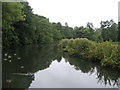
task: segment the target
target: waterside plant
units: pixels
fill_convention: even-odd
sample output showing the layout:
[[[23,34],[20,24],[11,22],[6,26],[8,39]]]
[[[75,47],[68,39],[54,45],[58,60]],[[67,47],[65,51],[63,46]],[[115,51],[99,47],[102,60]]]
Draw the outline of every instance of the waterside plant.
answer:
[[[77,38],[75,39],[62,39],[59,43],[59,44],[63,51],[68,53],[68,54],[72,56],[76,56],[82,58],[86,58],[86,59],[98,62],[102,65],[100,66],[110,66],[118,68],[120,68],[120,47],[118,43],[115,44],[114,45],[112,41],[100,42],[99,43],[89,40],[85,38]]]

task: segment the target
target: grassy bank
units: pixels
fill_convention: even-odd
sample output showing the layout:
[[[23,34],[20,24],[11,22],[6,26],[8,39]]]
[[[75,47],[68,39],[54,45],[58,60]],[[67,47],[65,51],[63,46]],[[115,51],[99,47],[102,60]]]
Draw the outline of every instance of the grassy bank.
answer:
[[[101,66],[108,66],[120,68],[120,47],[118,43],[114,43],[110,41],[103,42],[101,43],[97,43],[92,41],[85,38],[79,38],[75,39],[64,39],[59,42],[59,44],[63,51],[68,53],[70,55],[82,58],[85,58],[89,60],[95,61],[101,64]]]

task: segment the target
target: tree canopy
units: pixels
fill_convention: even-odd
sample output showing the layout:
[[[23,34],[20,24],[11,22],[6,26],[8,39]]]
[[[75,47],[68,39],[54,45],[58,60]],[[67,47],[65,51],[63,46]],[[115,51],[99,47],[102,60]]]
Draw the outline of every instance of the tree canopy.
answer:
[[[13,45],[24,45],[34,43],[41,44],[45,44],[52,43],[59,40],[66,38],[87,38],[98,42],[110,40],[114,41],[118,41],[118,35],[119,29],[118,25],[112,20],[108,21],[101,21],[100,25],[102,26],[99,28],[95,28],[92,23],[88,22],[86,26],[87,27],[81,26],[73,28],[68,25],[67,22],[63,26],[59,21],[58,23],[52,22],[50,22],[48,18],[45,17],[40,15],[34,14],[31,7],[28,2],[3,2],[2,12],[3,18],[2,16],[3,23],[2,21],[3,41],[3,46],[7,47]],[[118,29],[116,28],[118,27]]]

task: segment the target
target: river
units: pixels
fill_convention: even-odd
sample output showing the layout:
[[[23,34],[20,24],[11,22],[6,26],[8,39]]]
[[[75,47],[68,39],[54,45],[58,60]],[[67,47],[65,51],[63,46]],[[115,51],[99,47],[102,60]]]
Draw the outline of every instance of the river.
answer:
[[[49,88],[117,88],[119,87],[118,82],[118,81],[120,77],[120,71],[115,69],[104,67],[102,67],[96,63],[92,62],[91,61],[73,57],[71,57],[65,53],[61,52],[61,51],[58,47],[53,45],[49,46],[44,46],[40,47],[36,45],[29,45],[31,46],[18,47],[11,49],[3,50],[3,56],[2,54],[3,60],[2,58],[3,68],[2,78],[3,77],[2,83],[3,88]]]

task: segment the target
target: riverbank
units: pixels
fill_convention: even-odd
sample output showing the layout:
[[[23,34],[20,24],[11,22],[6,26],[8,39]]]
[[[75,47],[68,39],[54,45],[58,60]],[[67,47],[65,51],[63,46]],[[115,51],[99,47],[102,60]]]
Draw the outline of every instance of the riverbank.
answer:
[[[108,41],[99,43],[89,40],[85,38],[78,38],[76,39],[64,39],[59,42],[59,44],[63,51],[68,53],[69,55],[82,58],[86,58],[86,59],[100,63],[101,66],[109,66],[115,68],[120,68],[120,47],[118,43],[114,43],[114,45],[112,41]]]

